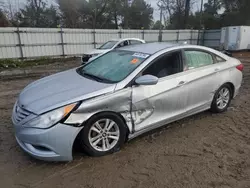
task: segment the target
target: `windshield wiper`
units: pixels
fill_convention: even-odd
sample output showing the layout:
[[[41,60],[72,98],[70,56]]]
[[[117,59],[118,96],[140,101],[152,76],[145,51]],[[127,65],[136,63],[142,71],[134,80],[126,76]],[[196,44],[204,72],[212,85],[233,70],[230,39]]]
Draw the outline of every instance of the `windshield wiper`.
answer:
[[[113,81],[103,78],[97,76],[89,73],[87,73],[83,71],[83,75],[87,77],[91,78],[99,82],[111,83],[115,83]]]

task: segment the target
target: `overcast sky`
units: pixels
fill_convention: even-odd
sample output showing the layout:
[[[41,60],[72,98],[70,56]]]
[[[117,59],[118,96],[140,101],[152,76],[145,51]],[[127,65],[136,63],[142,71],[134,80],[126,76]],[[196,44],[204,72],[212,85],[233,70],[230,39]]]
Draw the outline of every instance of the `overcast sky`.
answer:
[[[157,4],[158,0],[146,0],[147,2],[147,3],[151,4],[151,5],[154,9],[154,20],[159,20],[160,16],[160,11],[158,7],[157,8]],[[27,1],[25,0],[0,0],[1,1],[10,2],[15,5],[16,5],[16,8],[18,8],[18,3],[20,8],[23,4]],[[194,0],[195,3],[194,4],[192,8],[194,9],[192,10],[199,10],[200,8],[200,6],[201,0]],[[56,0],[45,0],[49,3],[51,3],[55,1]],[[208,0],[204,0],[204,3],[208,2],[206,1]]]

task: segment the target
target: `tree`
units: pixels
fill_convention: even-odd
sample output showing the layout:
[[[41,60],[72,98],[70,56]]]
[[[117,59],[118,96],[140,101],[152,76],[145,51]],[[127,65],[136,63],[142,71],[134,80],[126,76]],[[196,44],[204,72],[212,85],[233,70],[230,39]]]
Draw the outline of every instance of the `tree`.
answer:
[[[209,14],[214,15],[218,14],[218,10],[220,10],[222,6],[221,0],[208,0],[208,2],[204,4],[204,12]]]
[[[112,28],[117,29],[120,24],[124,28],[128,28],[139,29],[142,27],[149,28],[153,18],[153,11],[152,7],[143,0],[134,0],[133,5],[130,7],[127,6],[127,0],[74,0],[57,0],[61,14],[62,19],[65,27],[84,28],[92,28],[99,29]]]
[[[224,7],[226,10],[226,12],[231,12],[238,11],[241,5],[242,2],[243,4],[242,0],[222,0],[222,2],[224,6]]]
[[[118,18],[117,11],[111,11],[111,9],[118,5],[115,3],[119,0],[88,0],[90,1],[82,0],[57,0],[63,21],[65,27],[80,28],[94,28],[98,29],[105,28],[114,27],[112,20],[116,20],[118,26]]]
[[[125,7],[124,6],[123,16],[123,20],[122,25],[124,28],[125,24],[124,15],[127,15],[128,23],[128,28],[133,29],[139,29],[143,28],[146,29],[150,28],[153,18],[153,9],[150,4],[148,4],[143,0],[134,0],[132,6],[127,8]],[[126,11],[127,13],[127,14],[125,13]]]
[[[183,29],[184,27],[185,8],[185,0],[175,0],[177,1],[173,1],[171,6],[172,12],[169,18],[170,21],[169,22],[168,28],[171,29]]]
[[[204,4],[203,19],[203,25],[205,29],[217,29],[221,27],[221,23],[220,14],[219,16],[218,12],[221,8],[221,1],[219,0],[208,0],[208,2]]]
[[[122,0],[112,0],[109,6],[109,11],[111,15],[112,19],[112,20],[115,24],[115,29],[118,29],[119,23],[121,20],[122,3]]]
[[[79,24],[79,19],[80,14],[79,11],[80,7],[84,6],[84,4],[88,2],[84,1],[81,2],[77,0],[57,0],[57,1],[61,15],[60,15],[62,19],[62,26],[72,28],[77,28]]]
[[[100,29],[105,28],[109,28],[112,24],[113,26],[111,19],[112,21],[112,14],[110,11],[110,1],[108,0],[89,0],[89,6],[88,6],[90,14],[90,18],[92,21],[92,28],[98,28]]]
[[[4,12],[0,9],[0,27],[10,27],[11,25],[11,24],[8,19]]]
[[[169,26],[168,24],[167,28],[172,29],[182,29],[187,27],[190,13],[190,7],[192,6],[193,2],[192,0],[161,0],[161,2],[163,6],[164,12],[168,17],[169,21]]]
[[[161,20],[157,20],[154,24],[152,29],[157,30],[161,29],[159,28],[164,28],[164,24],[163,26],[161,22],[159,21]]]
[[[42,0],[28,0],[28,2],[24,8],[19,10],[19,12],[15,13],[14,18],[12,21],[14,25],[22,27],[57,27],[60,18],[59,17],[56,8],[53,6],[47,7],[46,1]]]
[[[233,26],[240,25],[250,25],[250,16],[249,12],[250,8],[250,1],[248,0],[222,0],[222,5],[224,6],[225,10],[225,11],[221,16],[221,20],[222,26],[226,26],[235,25]]]

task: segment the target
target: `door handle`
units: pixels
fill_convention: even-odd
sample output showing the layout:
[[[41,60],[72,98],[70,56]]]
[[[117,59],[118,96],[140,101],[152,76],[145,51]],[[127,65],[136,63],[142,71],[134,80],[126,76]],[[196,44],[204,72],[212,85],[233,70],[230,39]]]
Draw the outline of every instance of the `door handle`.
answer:
[[[217,72],[220,71],[220,70],[221,69],[217,68],[213,71]]]
[[[187,82],[183,81],[180,81],[178,85],[179,86],[181,86],[185,84]]]

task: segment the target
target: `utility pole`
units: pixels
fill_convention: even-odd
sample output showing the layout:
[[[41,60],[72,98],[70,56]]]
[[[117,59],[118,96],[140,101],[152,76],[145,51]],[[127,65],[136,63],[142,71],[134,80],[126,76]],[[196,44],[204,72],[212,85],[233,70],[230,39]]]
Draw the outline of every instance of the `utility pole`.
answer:
[[[202,23],[203,15],[203,0],[201,0],[201,4],[200,13],[200,27],[202,27]]]
[[[188,20],[189,16],[190,6],[190,0],[186,0],[185,4],[185,8],[184,23],[184,29],[188,28],[187,27]]]
[[[128,18],[129,14],[128,16],[129,1],[131,0],[125,0],[125,6],[126,12],[125,10],[124,24],[124,29],[128,29],[129,22],[128,24],[129,21]]]
[[[160,9],[160,23],[159,36],[158,41],[161,42],[162,42],[162,24],[163,10],[163,6],[161,2]]]
[[[202,27],[202,22],[203,8],[203,0],[201,0],[200,14],[200,28],[198,34],[198,42],[197,42],[199,46],[200,42],[200,30]]]

